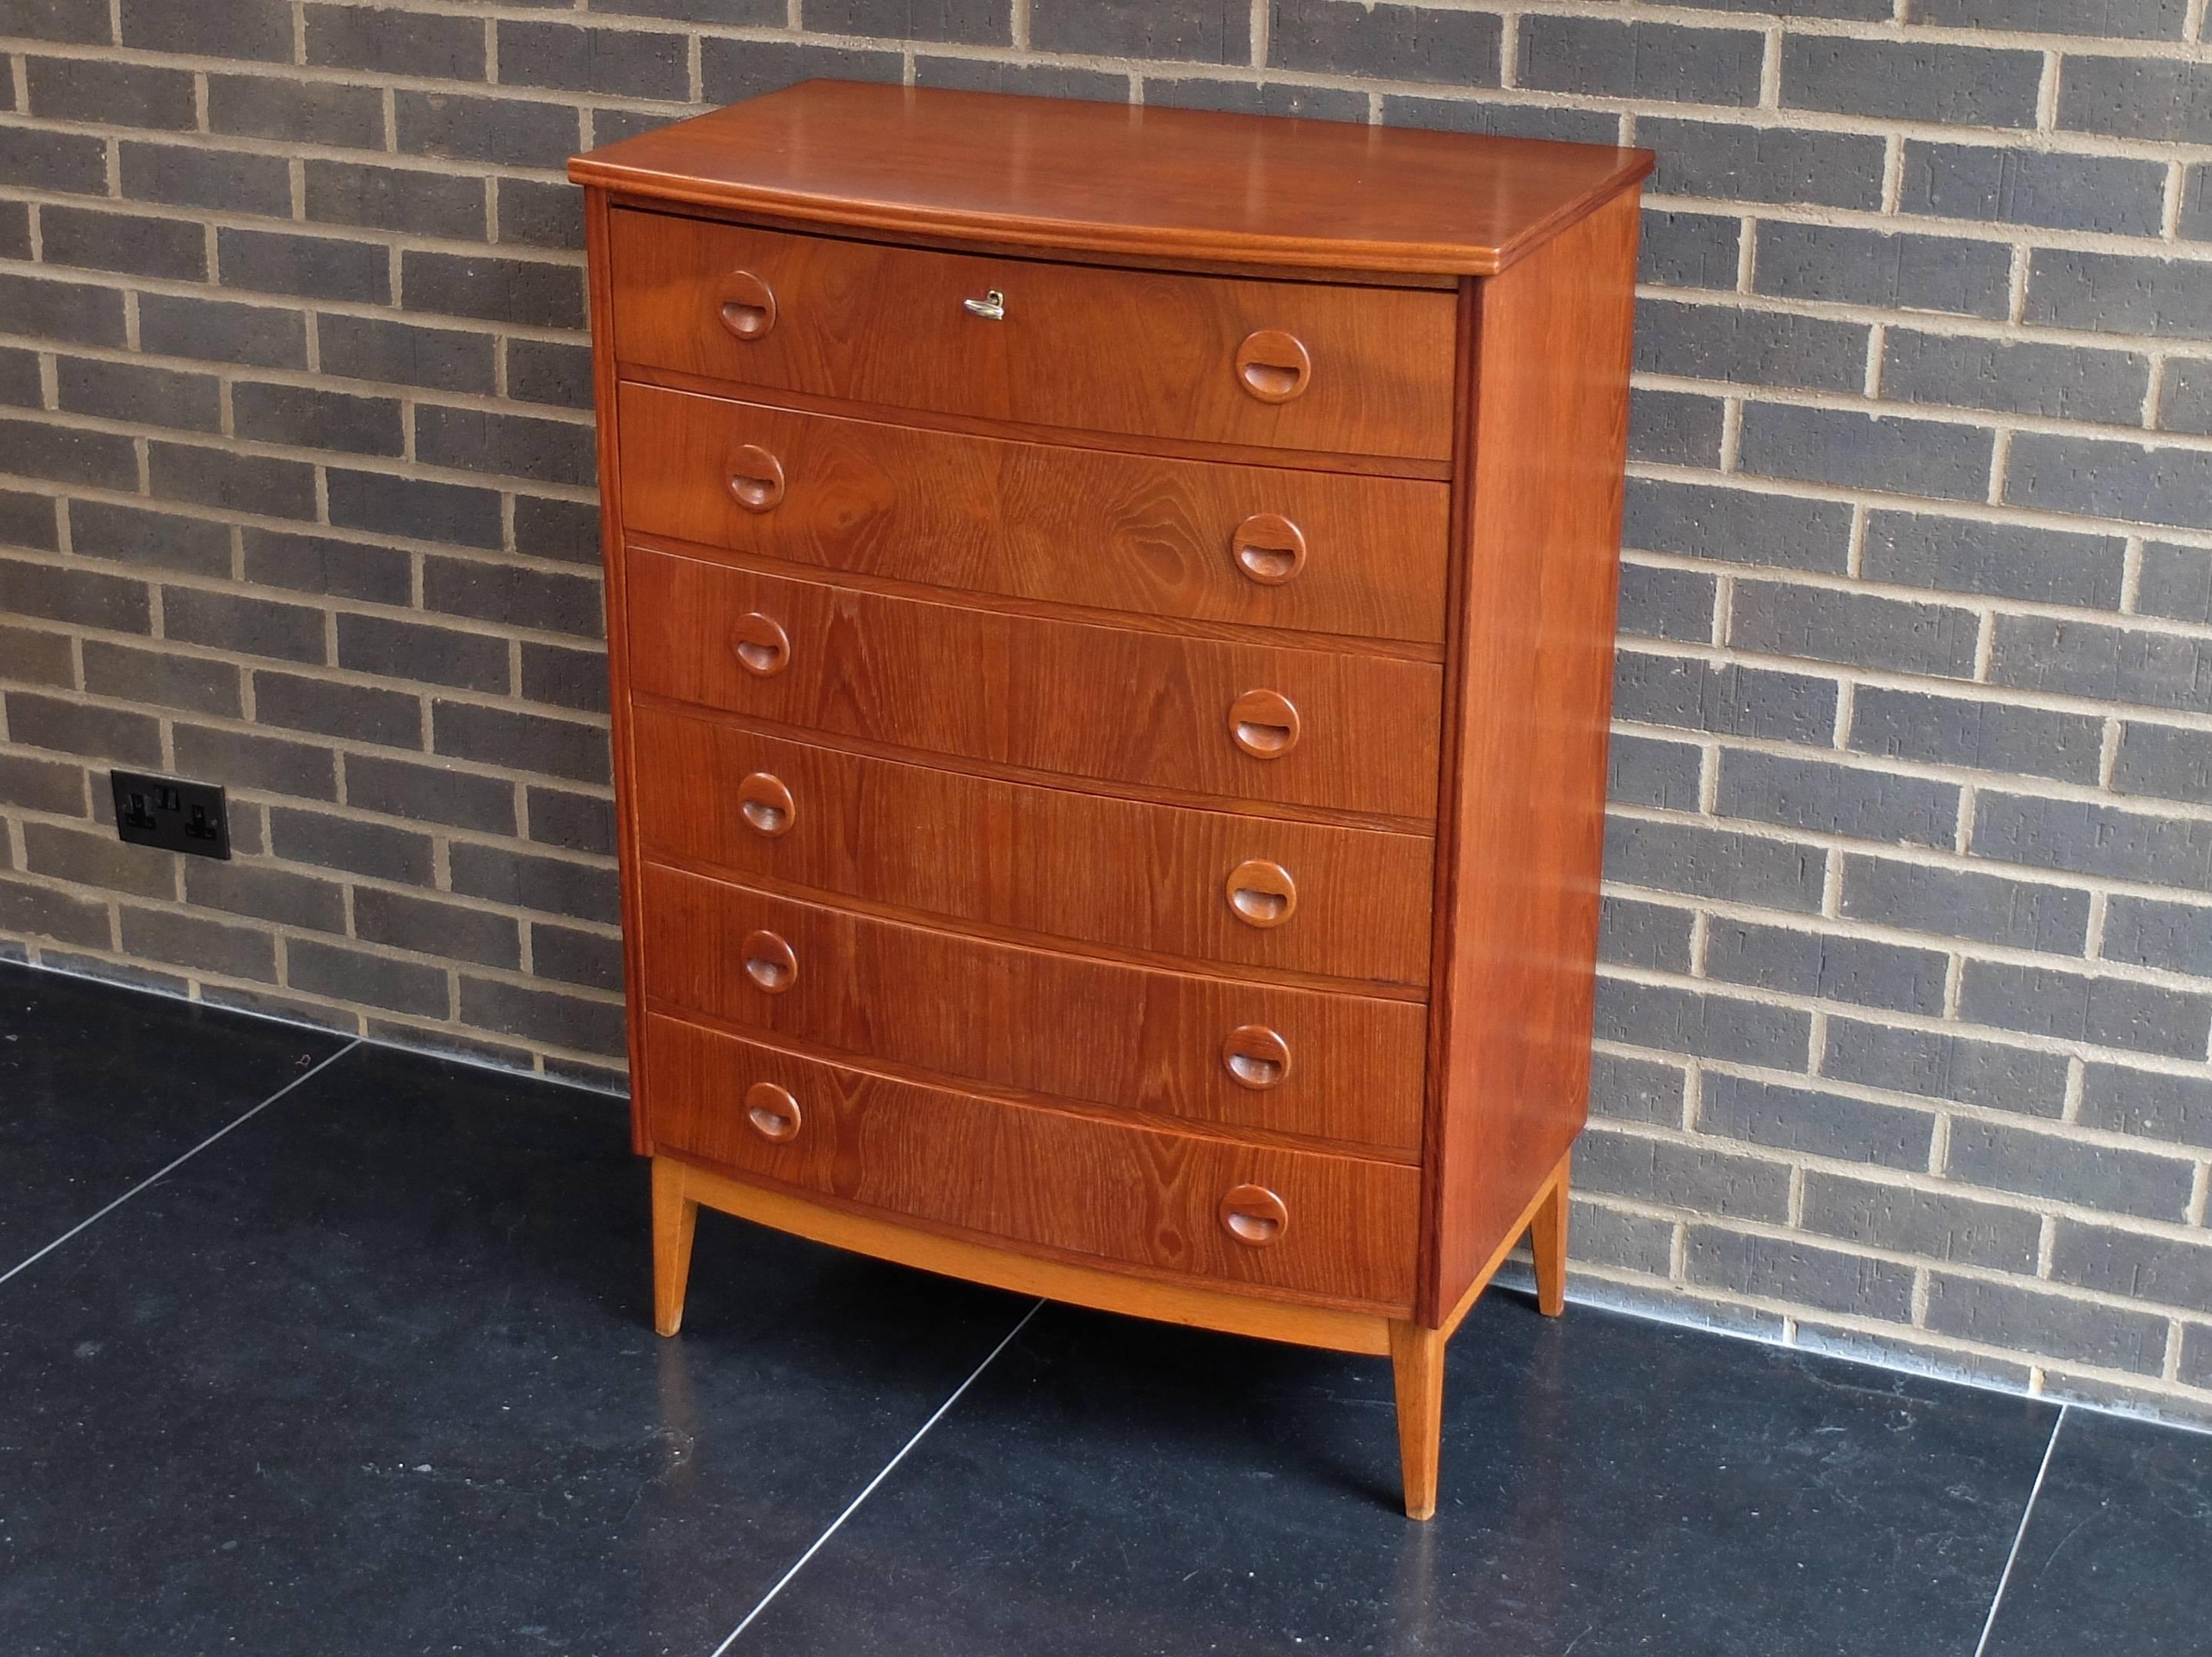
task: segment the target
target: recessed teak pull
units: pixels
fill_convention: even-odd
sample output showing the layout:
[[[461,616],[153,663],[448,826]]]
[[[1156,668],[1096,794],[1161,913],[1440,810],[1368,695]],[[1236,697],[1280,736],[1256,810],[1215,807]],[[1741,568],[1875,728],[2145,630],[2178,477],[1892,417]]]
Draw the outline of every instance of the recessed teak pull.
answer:
[[[1223,1040],[1220,1060],[1230,1077],[1241,1085],[1258,1091],[1273,1088],[1286,1078],[1291,1063],[1290,1051],[1284,1037],[1268,1027],[1248,1024],[1235,1029]]]
[[[740,952],[746,977],[765,993],[780,994],[793,986],[799,968],[794,952],[786,940],[771,931],[756,930],[744,938]]]
[[[1305,538],[1297,524],[1276,513],[1260,513],[1246,517],[1232,532],[1231,546],[1233,558],[1242,574],[1256,583],[1269,586],[1280,585],[1293,580],[1302,568],[1306,555]]]
[[[1311,380],[1311,362],[1305,346],[1295,336],[1280,330],[1268,329],[1253,332],[1241,343],[1234,357],[1239,384],[1247,392],[1262,402],[1275,404],[1288,402],[1304,393]]]
[[[739,618],[733,628],[733,648],[741,665],[757,677],[768,677],[781,672],[788,664],[792,649],[786,631],[774,620],[756,610]]]
[[[772,774],[757,772],[749,774],[739,782],[737,792],[740,814],[753,830],[769,838],[778,837],[789,831],[795,819],[795,803],[788,787]]]
[[[775,1142],[789,1141],[799,1132],[802,1120],[799,1106],[789,1090],[772,1083],[763,1082],[751,1084],[744,1096],[745,1115],[750,1125],[764,1138]]]
[[[786,485],[784,471],[777,457],[761,446],[748,444],[732,452],[726,468],[726,484],[730,495],[738,506],[750,513],[763,513],[773,510],[784,497]]]
[[[1255,927],[1268,928],[1285,923],[1295,912],[1297,900],[1294,880],[1281,865],[1267,860],[1248,860],[1235,867],[1225,883],[1226,899],[1237,918]]]
[[[1259,689],[1245,693],[1231,703],[1228,717],[1230,731],[1237,747],[1249,755],[1266,761],[1279,758],[1290,752],[1300,738],[1301,723],[1297,711],[1287,698],[1273,690]]]
[[[724,277],[718,290],[720,321],[727,331],[741,341],[757,341],[772,331],[778,315],[775,296],[767,282],[750,271],[738,270]]]
[[[1258,1185],[1246,1184],[1231,1188],[1219,1201],[1218,1215],[1224,1229],[1238,1241],[1257,1247],[1277,1242],[1287,1229],[1288,1211],[1282,1199],[1272,1191]]]

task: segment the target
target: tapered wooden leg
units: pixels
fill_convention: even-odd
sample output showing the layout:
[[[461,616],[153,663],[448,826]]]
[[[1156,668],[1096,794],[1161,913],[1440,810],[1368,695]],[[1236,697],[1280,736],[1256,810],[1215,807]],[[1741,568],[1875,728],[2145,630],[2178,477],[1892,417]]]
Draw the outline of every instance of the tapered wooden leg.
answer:
[[[1556,1317],[1564,1312],[1567,1254],[1569,1162],[1563,1159],[1549,1189],[1535,1213],[1529,1232],[1538,1293],[1538,1308],[1544,1315]]]
[[[1406,1514],[1411,1519],[1425,1521],[1434,1515],[1437,1497],[1445,1333],[1407,1322],[1393,1322],[1389,1327]]]
[[[654,1157],[652,1165],[652,1195],[654,1319],[657,1332],[665,1337],[676,1335],[681,1326],[694,1239],[697,1205],[685,1192],[684,1165],[665,1157]]]

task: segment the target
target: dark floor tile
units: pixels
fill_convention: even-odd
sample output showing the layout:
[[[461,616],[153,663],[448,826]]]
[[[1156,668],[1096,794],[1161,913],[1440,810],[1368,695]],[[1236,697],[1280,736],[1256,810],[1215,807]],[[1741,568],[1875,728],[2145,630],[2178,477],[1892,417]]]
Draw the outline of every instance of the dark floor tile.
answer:
[[[2068,1412],[1992,1628],[1985,1657],[2199,1657],[2212,1636],[2212,1437],[2075,1410]]]
[[[702,1216],[686,1334],[663,1343],[648,1329],[645,1187],[617,1106],[606,1098],[363,1046],[12,1282],[0,1296],[0,1649],[15,1657],[156,1650],[177,1657],[236,1651],[368,1657],[406,1653],[683,1654],[704,1657],[1013,1324],[1024,1303]]]
[[[26,967],[0,964],[0,1273],[7,1271],[344,1046],[345,1039]]]
[[[902,1657],[1133,1657],[1136,1654],[1480,1654],[1480,1657],[1724,1657],[1971,1653],[2057,1413],[2051,1407],[1578,1308],[1550,1324],[1515,1297],[1489,1296],[1453,1344],[1440,1505],[1432,1525],[1400,1516],[1389,1388],[1384,1364],[1052,1308],[1040,1316],[739,1641],[733,1654],[896,1652]]]

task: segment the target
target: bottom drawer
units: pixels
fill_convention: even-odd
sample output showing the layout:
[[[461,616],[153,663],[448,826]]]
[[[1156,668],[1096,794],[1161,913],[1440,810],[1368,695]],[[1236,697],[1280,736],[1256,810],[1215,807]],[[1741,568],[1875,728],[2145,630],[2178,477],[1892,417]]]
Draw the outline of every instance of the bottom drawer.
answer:
[[[1209,1139],[988,1099],[806,1059],[654,1014],[647,1018],[645,1119],[655,1148],[904,1217],[1029,1249],[1403,1313],[1412,1301],[1419,1222],[1419,1171],[1413,1167]]]

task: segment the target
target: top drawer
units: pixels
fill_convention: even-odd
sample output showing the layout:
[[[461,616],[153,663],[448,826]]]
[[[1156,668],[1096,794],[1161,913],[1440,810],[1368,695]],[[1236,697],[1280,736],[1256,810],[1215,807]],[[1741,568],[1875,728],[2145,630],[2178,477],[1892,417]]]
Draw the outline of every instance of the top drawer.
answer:
[[[1184,440],[1441,461],[1450,453],[1455,297],[1449,293],[1187,276],[948,252],[779,233],[624,209],[611,214],[616,352],[623,362],[857,402],[1000,420]],[[1003,297],[1002,318],[975,313],[993,293]]]

